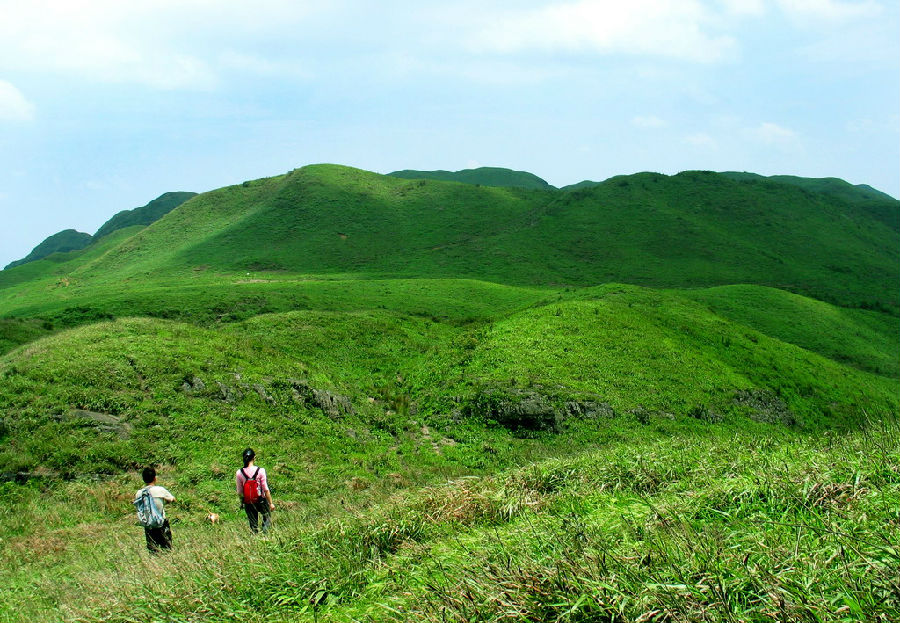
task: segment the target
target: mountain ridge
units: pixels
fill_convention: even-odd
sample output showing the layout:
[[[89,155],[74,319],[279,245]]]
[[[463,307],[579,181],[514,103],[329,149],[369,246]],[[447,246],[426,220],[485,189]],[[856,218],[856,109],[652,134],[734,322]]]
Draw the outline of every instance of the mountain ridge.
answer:
[[[289,173],[204,193],[76,272],[95,275],[186,271],[202,265],[230,271],[281,271],[318,274],[363,272],[371,276],[463,277],[515,284],[569,283],[582,286],[611,281],[661,286],[707,286],[746,282],[781,287],[847,306],[881,305],[898,310],[900,303],[890,285],[900,278],[897,232],[859,205],[785,184],[744,182],[713,173],[685,172],[673,177],[648,173],[614,177],[602,184],[569,191],[476,186],[429,180],[407,180],[335,165],[312,165]]]
[[[4,270],[46,258],[54,253],[64,253],[81,250],[116,231],[137,225],[145,226],[151,224],[185,201],[198,193],[177,191],[164,193],[144,206],[118,212],[101,226],[93,236],[69,229],[53,234],[36,246],[25,258],[12,262],[6,266]]]

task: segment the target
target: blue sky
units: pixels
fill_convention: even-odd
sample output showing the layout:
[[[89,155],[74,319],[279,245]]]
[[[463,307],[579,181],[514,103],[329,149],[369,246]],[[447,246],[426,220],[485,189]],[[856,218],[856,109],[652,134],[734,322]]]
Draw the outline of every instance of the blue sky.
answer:
[[[456,170],[478,166],[500,166],[533,172],[556,186],[647,170],[670,174],[687,169],[736,170],[817,177],[836,176],[900,196],[900,4],[894,0],[635,0],[406,1],[194,0],[0,0],[0,266],[22,257],[47,236],[68,227],[93,234],[115,212],[140,206],[169,190],[205,191],[319,162],[335,162],[384,173],[403,168]]]

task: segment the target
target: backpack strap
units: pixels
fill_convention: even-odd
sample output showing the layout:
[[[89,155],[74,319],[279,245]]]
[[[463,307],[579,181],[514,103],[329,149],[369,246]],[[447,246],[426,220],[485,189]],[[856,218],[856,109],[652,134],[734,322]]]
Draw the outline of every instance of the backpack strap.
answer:
[[[253,477],[248,476],[244,470],[247,468],[241,468],[240,470],[241,474],[245,476],[245,481],[250,480],[256,480],[258,474],[261,468],[257,467]]]

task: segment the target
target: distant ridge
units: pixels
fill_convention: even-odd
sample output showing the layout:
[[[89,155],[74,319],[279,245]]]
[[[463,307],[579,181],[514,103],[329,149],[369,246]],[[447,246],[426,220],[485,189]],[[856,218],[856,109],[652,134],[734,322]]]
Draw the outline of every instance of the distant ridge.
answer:
[[[94,235],[93,240],[101,238],[117,230],[136,225],[149,225],[197,194],[193,192],[167,192],[143,206],[129,210],[124,210],[119,212],[102,225]]]
[[[66,229],[50,236],[38,245],[24,258],[20,260],[14,261],[5,266],[4,270],[42,259],[54,253],[61,252],[66,252],[83,249],[91,243],[92,238],[89,234],[77,231],[73,229]]]
[[[167,192],[144,206],[119,212],[103,224],[93,236],[73,229],[64,230],[50,236],[33,249],[29,255],[22,259],[9,263],[4,270],[46,258],[54,253],[64,253],[84,249],[98,240],[116,231],[137,225],[144,226],[150,225],[172,210],[197,194],[193,192]]]
[[[614,282],[656,287],[699,287],[745,283],[776,287],[844,306],[899,311],[895,285],[900,277],[898,232],[877,218],[867,206],[779,182],[738,180],[712,172],[683,172],[673,176],[650,173],[621,176],[578,190],[533,190],[397,178],[337,165],[322,164],[205,193],[145,228],[81,269],[70,266],[70,274],[86,279],[169,278],[174,275],[206,270],[316,274],[363,274],[385,278],[465,278],[511,285],[591,285]],[[896,211],[900,202],[883,202]]]
[[[733,179],[744,180],[748,179],[757,180],[766,180],[794,185],[810,191],[834,195],[847,200],[857,201],[864,200],[883,200],[896,201],[895,198],[866,184],[853,185],[843,179],[831,177],[821,178],[809,178],[787,175],[775,175],[766,177],[755,173],[727,171],[721,174]]]
[[[754,173],[744,172],[723,172],[722,175],[741,181],[764,181],[795,186],[810,192],[819,193],[825,195],[860,206],[876,218],[896,231],[900,231],[900,210],[896,199],[885,193],[864,184],[853,185],[843,179],[831,177],[823,178],[808,178],[786,175],[778,175],[766,177]]]
[[[392,172],[387,175],[404,179],[430,179],[442,181],[451,181],[475,185],[546,190],[555,189],[549,183],[534,174],[527,172],[494,167],[481,167],[474,169],[468,169],[454,172],[441,170],[431,171],[404,170]]]
[[[724,177],[741,182],[778,184],[798,187],[808,192],[822,195],[861,207],[872,216],[896,231],[900,231],[900,203],[890,195],[865,184],[854,185],[842,179],[833,177],[821,178],[809,178],[787,175],[764,176],[749,172],[726,171],[719,174]],[[598,186],[624,176],[617,176],[601,182],[586,180],[562,187],[562,191],[571,191]]]

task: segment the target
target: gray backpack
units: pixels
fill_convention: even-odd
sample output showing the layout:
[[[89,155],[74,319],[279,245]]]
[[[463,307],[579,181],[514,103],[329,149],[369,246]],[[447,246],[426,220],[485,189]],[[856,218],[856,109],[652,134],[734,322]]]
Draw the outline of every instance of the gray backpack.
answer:
[[[146,487],[141,490],[140,495],[133,503],[136,508],[138,520],[145,528],[159,528],[164,525],[165,519],[163,515],[149,491],[149,487]]]

